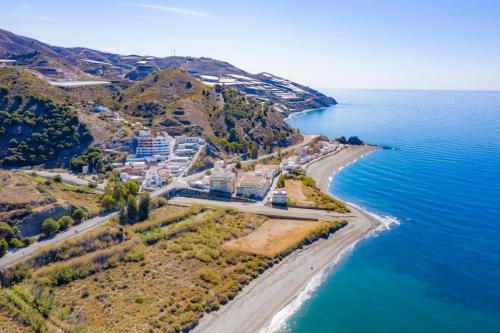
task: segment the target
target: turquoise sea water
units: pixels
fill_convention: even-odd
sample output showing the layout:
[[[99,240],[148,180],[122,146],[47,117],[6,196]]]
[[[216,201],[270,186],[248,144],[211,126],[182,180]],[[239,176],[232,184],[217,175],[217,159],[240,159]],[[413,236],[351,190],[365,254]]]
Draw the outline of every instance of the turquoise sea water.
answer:
[[[306,133],[321,133],[331,137],[356,135],[368,142],[393,148],[377,151],[337,173],[330,185],[331,193],[381,216],[394,216],[400,224],[393,224],[390,231],[384,231],[359,243],[351,253],[326,275],[323,282],[288,320],[283,332],[303,333],[310,332],[500,332],[500,93],[490,92],[374,91],[340,91],[327,91],[339,101],[340,105],[295,116],[288,121]]]

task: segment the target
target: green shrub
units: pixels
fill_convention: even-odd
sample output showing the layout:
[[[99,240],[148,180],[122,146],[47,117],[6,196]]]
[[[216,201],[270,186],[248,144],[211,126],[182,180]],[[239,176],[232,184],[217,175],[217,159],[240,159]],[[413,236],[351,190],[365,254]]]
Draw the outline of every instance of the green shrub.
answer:
[[[150,206],[150,196],[148,193],[144,193],[142,194],[141,194],[139,199],[138,216],[138,221],[142,221],[146,220],[149,216]]]
[[[135,195],[131,194],[128,195],[127,204],[127,211],[128,219],[130,223],[134,223],[137,221],[138,215],[138,208],[137,201]]]
[[[202,280],[209,283],[214,284],[218,284],[220,281],[220,276],[213,270],[208,268],[204,268],[199,271],[199,275]]]
[[[304,186],[311,187],[315,187],[316,185],[315,180],[308,176],[303,176],[302,178],[302,182]]]
[[[101,200],[101,206],[105,212],[113,209],[116,207],[117,203],[115,199],[110,195],[104,195],[102,199]]]
[[[59,225],[59,229],[62,230],[66,230],[74,224],[74,220],[69,216],[62,216],[57,222]]]
[[[4,256],[6,253],[8,248],[8,244],[6,240],[4,239],[0,239],[0,256]]]
[[[0,238],[4,238],[8,241],[14,237],[15,235],[15,230],[10,225],[5,222],[0,222]]]
[[[87,298],[90,294],[88,290],[89,289],[86,289],[82,292],[81,297],[82,298]]]
[[[74,221],[78,223],[86,219],[87,217],[87,213],[81,208],[79,208],[74,211],[73,212],[71,216],[74,220]]]
[[[284,174],[280,175],[277,181],[276,186],[278,188],[284,188],[285,186],[285,182],[286,178]]]
[[[54,234],[59,230],[59,226],[58,222],[51,218],[48,218],[43,221],[41,229],[42,233],[43,233],[47,236],[53,235]]]
[[[21,248],[25,246],[24,242],[17,238],[12,238],[9,243],[10,246],[16,248]]]

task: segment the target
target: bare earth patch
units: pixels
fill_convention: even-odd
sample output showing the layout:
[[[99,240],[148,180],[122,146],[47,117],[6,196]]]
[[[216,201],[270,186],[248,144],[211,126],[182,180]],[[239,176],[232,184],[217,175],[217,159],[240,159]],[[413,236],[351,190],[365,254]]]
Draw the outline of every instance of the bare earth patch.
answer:
[[[233,250],[262,255],[271,258],[283,253],[300,242],[313,232],[324,227],[329,226],[327,222],[308,220],[292,220],[270,219],[263,224],[255,231],[243,237],[229,241],[223,244],[222,248],[228,250]]]
[[[302,189],[303,189],[302,181],[298,180],[294,180],[288,179],[285,183],[285,188],[290,199],[294,204],[295,205],[301,206],[312,207],[314,206],[314,202],[313,202],[307,198],[304,194]]]
[[[0,171],[0,206],[5,205],[17,205],[21,206],[28,205],[35,205],[44,204],[50,202],[50,198],[46,195],[40,192],[36,187],[37,183],[25,175],[21,175],[10,171]]]

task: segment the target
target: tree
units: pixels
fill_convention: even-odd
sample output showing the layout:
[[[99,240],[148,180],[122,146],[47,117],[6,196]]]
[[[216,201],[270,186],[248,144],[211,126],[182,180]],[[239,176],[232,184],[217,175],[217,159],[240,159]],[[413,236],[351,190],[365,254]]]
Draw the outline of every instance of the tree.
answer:
[[[53,177],[54,182],[60,183],[62,182],[62,178],[61,175],[58,174]]]
[[[104,195],[104,196],[101,201],[101,208],[102,206],[103,210],[108,211],[116,207],[117,202],[116,201],[112,196],[108,195]]]
[[[0,222],[0,238],[4,238],[8,241],[14,237],[15,233],[14,229],[9,225],[5,222]]]
[[[128,216],[126,208],[124,205],[121,205],[120,208],[118,218],[119,223],[123,225],[124,224],[128,223]]]
[[[241,161],[238,161],[235,165],[235,166],[237,169],[241,169],[242,165],[241,166]]]
[[[276,186],[278,188],[284,188],[285,186],[285,179],[286,179],[285,175],[281,174],[283,175],[280,175],[277,181]]]
[[[9,243],[10,246],[16,248],[21,248],[25,246],[24,242],[20,240],[17,238],[12,238]]]
[[[126,184],[126,189],[128,194],[131,194],[135,196],[138,194],[140,187],[139,183],[136,182],[132,180],[128,180]]]
[[[136,197],[132,194],[129,194],[127,201],[127,213],[129,222],[132,223],[136,222],[138,214],[138,209]]]
[[[139,199],[138,217],[139,221],[143,221],[149,217],[150,203],[150,197],[149,193],[142,193]]]
[[[60,231],[61,230],[65,230],[72,226],[74,224],[74,220],[69,216],[62,216],[58,221]]]
[[[4,239],[0,239],[0,257],[5,255],[7,251],[8,247],[8,244],[6,240]]]
[[[87,218],[87,213],[81,208],[79,208],[74,211],[73,212],[71,217],[73,218],[75,222],[79,223],[83,220]]]
[[[59,226],[58,222],[51,218],[48,218],[43,221],[41,229],[42,233],[43,233],[48,236],[52,235],[58,231],[59,230]]]

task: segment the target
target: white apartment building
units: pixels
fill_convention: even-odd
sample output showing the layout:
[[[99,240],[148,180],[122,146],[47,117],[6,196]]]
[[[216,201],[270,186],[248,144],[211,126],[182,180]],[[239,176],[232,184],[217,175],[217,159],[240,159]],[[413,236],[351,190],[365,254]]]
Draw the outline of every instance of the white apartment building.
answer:
[[[136,156],[141,157],[159,156],[163,158],[168,158],[170,151],[170,146],[173,139],[168,134],[164,133],[160,136],[152,137],[149,131],[140,131],[138,138],[137,136],[138,144],[136,151]]]
[[[205,144],[205,140],[203,138],[199,137],[191,137],[183,135],[179,136],[176,136],[175,139],[175,143],[176,147],[177,145],[189,143],[194,144],[203,145]]]
[[[281,189],[277,189],[273,191],[271,200],[272,204],[282,205],[286,205],[288,203],[288,199],[286,190]]]
[[[236,189],[236,195],[252,198],[264,198],[271,185],[271,183],[267,177],[250,173],[246,173],[241,176]]]
[[[213,191],[220,192],[228,194],[232,194],[234,190],[235,180],[235,174],[230,171],[226,169],[216,170],[216,172],[210,176],[210,190]]]
[[[163,178],[159,175],[158,170],[157,168],[151,167],[148,171],[146,175],[142,184],[142,187],[146,189],[152,189],[161,188],[165,182]]]

